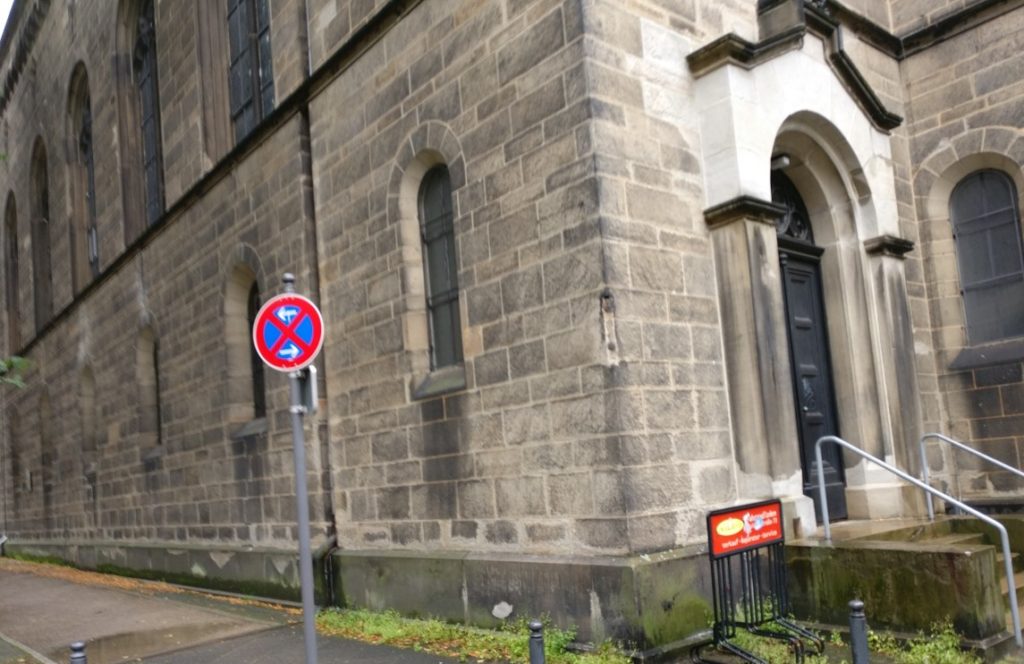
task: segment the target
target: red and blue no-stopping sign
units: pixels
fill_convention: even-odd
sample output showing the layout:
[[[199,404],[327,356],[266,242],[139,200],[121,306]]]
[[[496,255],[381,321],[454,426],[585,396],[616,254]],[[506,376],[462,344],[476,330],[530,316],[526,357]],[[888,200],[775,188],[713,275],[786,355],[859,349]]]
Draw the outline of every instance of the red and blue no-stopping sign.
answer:
[[[285,372],[299,370],[309,365],[317,356],[323,344],[323,319],[317,307],[306,297],[292,293],[285,293],[270,299],[257,314],[252,333],[255,347],[262,360],[272,368]]]

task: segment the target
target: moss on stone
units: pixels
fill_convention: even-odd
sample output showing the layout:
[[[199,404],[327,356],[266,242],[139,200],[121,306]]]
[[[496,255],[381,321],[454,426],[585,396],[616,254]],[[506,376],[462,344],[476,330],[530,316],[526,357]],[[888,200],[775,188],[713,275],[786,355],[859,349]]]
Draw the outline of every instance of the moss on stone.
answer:
[[[133,569],[107,563],[97,565],[97,571],[123,576],[164,582],[199,588],[230,592],[259,597],[296,601],[300,600],[300,589],[260,580],[244,579],[230,579],[153,570]]]

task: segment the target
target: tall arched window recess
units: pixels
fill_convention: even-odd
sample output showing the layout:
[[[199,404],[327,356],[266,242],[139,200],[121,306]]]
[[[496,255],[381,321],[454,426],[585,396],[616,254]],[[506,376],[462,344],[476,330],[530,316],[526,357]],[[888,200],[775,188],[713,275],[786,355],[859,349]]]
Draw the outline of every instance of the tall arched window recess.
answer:
[[[137,29],[133,52],[133,74],[138,97],[138,124],[141,135],[142,166],[146,223],[151,224],[158,220],[162,213],[164,203],[159,93],[154,0],[142,0],[138,10]]]
[[[139,402],[139,431],[144,437],[142,446],[151,448],[163,446],[163,417],[161,393],[161,380],[159,340],[152,328],[147,327],[140,332],[137,344],[137,374]]]
[[[75,292],[80,291],[88,282],[99,274],[99,250],[96,220],[97,216],[95,167],[93,148],[92,114],[88,80],[84,65],[80,63],[75,68],[70,88],[68,107],[69,132],[72,155],[70,174],[72,199],[72,214],[70,238],[72,250],[72,267],[73,285]]]
[[[261,305],[259,286],[255,271],[246,264],[237,264],[230,274],[225,294],[225,329],[227,356],[227,391],[229,407],[228,420],[234,423],[248,423],[266,416],[266,391],[264,367],[252,343],[252,328]]]
[[[5,289],[8,335],[9,353],[13,353],[20,348],[20,314],[19,265],[19,249],[18,244],[16,202],[12,192],[8,197],[5,211],[4,230],[5,262]]]
[[[1024,247],[1016,187],[1012,179],[1002,171],[987,169],[974,172],[961,180],[954,189],[950,198],[950,215],[955,243],[968,340],[972,345],[1024,335]]]
[[[31,196],[32,210],[31,229],[33,272],[33,285],[36,331],[41,330],[49,320],[52,314],[52,283],[50,237],[50,212],[49,179],[46,151],[41,138],[37,137],[33,151],[31,170]]]

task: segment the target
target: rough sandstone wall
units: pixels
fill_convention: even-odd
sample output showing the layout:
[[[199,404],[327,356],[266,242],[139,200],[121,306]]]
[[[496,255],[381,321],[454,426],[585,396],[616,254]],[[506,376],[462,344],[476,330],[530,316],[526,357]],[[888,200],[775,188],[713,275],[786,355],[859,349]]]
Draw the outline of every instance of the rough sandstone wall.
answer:
[[[951,365],[969,345],[966,337],[958,268],[948,211],[948,195],[956,181],[978,168],[998,168],[1018,178],[1024,158],[1024,139],[1018,123],[1024,108],[1024,88],[1020,76],[1020,53],[1024,43],[1024,12],[1017,10],[913,55],[902,63],[913,186],[927,308],[931,324],[929,336],[920,340],[934,351],[937,390],[942,395],[938,404],[926,403],[929,422],[937,421],[938,428],[1018,468],[1021,464],[1020,448],[1024,426],[1024,377],[1020,360],[952,369]],[[989,472],[964,456],[940,455],[937,449],[932,454],[933,469],[944,471],[947,479],[967,495],[1021,491],[1024,487],[1006,474]]]
[[[255,272],[264,298],[278,290],[283,271],[296,272],[300,289],[315,292],[315,261],[309,236],[308,147],[299,117],[294,117],[239,161],[232,169],[59,319],[43,338],[34,338],[28,165],[35,136],[44,138],[49,164],[51,256],[55,315],[71,304],[68,222],[70,217],[66,107],[71,72],[79,59],[86,65],[91,92],[101,270],[109,267],[125,249],[113,66],[115,3],[69,5],[54,3],[44,21],[29,63],[3,115],[4,160],[0,166],[0,192],[14,192],[18,213],[21,337],[32,365],[27,389],[6,394],[7,531],[24,539],[76,539],[285,546],[294,539],[294,498],[286,380],[268,371],[269,430],[239,437],[238,413],[250,397],[229,381],[225,302],[231,270],[243,264]],[[175,2],[157,2],[157,37],[167,208],[211,167],[203,161],[199,63],[194,51],[195,19]],[[274,4],[275,75],[279,98],[302,81],[298,2],[278,2]],[[151,328],[159,345],[162,444],[158,444],[154,413],[139,374],[140,332]],[[311,436],[310,465],[314,529],[325,532],[328,509],[320,484],[321,460],[315,436]],[[84,413],[83,373],[94,376],[95,412]],[[96,450],[90,453],[86,422],[94,420]]]
[[[643,2],[624,12],[618,2],[424,2],[311,105],[324,307],[332,323],[346,332],[325,347],[334,487],[340,539],[352,548],[407,547],[568,552],[653,551],[694,540],[699,529],[695,493],[710,503],[731,497],[727,421],[713,276],[702,219],[694,141],[675,125],[685,114],[685,54],[700,22],[713,32],[754,20],[752,7],[708,2],[699,16]],[[407,324],[417,280],[400,230],[402,173],[418,153],[437,150],[447,158],[453,177],[467,387],[445,397],[412,399],[423,354]],[[332,5],[318,14],[341,16]],[[336,26],[313,19],[327,33]],[[328,39],[314,30],[313,44]]]

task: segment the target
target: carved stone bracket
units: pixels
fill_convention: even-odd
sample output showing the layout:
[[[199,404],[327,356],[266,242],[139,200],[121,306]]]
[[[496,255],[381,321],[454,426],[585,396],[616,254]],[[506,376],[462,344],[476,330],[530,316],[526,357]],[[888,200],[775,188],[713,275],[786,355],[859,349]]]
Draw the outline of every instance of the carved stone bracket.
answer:
[[[915,245],[912,241],[892,235],[887,234],[864,240],[864,247],[866,252],[870,255],[881,255],[899,258],[904,258],[906,254],[913,250]]]

